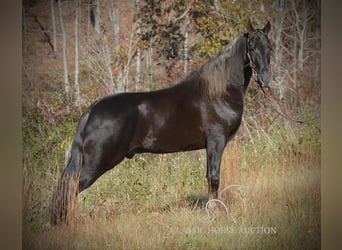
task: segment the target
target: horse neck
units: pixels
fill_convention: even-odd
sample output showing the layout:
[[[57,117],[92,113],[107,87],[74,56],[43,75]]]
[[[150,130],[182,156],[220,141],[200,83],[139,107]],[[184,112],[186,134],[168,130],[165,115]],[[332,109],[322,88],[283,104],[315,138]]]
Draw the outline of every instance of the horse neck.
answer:
[[[252,70],[250,66],[245,66],[248,64],[247,49],[247,39],[242,33],[234,46],[236,46],[234,54],[232,57],[231,67],[229,80],[228,83],[228,88],[232,87],[241,89],[242,93],[244,94],[249,84],[250,79],[252,74]]]
[[[245,93],[249,85],[251,77],[253,72],[252,73],[252,69],[250,65],[247,64],[250,62],[246,62],[244,69],[244,77],[243,92]]]

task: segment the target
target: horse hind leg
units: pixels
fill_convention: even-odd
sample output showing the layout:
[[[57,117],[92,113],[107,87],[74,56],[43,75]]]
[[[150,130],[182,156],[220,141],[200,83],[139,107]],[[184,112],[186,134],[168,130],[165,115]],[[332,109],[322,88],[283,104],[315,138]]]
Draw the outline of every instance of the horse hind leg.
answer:
[[[83,165],[80,173],[79,182],[79,192],[81,192],[89,187],[102,175],[107,171],[113,168],[123,160],[126,156],[128,151],[129,145],[129,140],[122,140],[122,138],[112,139],[108,138],[107,136],[102,138],[103,139],[93,136],[88,137],[84,142]]]
[[[79,182],[79,192],[83,191],[89,187],[102,175],[107,171],[113,168],[118,164],[124,159],[124,155],[120,156],[114,157],[114,159],[108,162],[104,161],[100,161],[95,163],[88,162],[88,161],[84,164],[82,169],[80,173]]]
[[[134,157],[135,151],[130,151],[130,146],[134,136],[135,126],[136,122],[135,121],[136,117],[133,113],[128,112],[120,114],[116,114],[116,118],[111,121],[111,127],[97,127],[96,130],[89,132],[83,142],[83,164],[80,175],[79,182],[79,191],[81,192],[90,186],[103,174],[107,171],[113,168],[122,161],[126,157]]]
[[[126,151],[118,150],[114,157],[111,148],[112,147],[106,147],[106,143],[104,143],[100,140],[88,147],[83,147],[87,145],[87,140],[84,141],[86,142],[81,145],[74,143],[72,149],[72,153],[67,168],[64,169],[56,190],[52,198],[50,209],[50,223],[54,225],[70,221],[70,219],[73,213],[76,202],[77,195],[93,184],[103,173],[109,170],[122,161],[125,157]],[[98,151],[99,148],[103,148],[101,152]]]

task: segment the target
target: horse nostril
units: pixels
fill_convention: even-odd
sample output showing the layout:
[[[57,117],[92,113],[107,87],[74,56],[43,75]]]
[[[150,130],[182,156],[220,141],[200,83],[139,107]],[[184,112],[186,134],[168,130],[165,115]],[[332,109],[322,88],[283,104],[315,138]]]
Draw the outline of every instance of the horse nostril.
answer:
[[[265,85],[268,85],[270,83],[270,79],[271,79],[269,74],[268,74],[264,77],[264,81]]]
[[[260,76],[260,80],[263,84],[264,85],[268,85],[270,83],[271,77],[270,73],[267,71],[268,72],[263,72],[265,73],[258,75]]]

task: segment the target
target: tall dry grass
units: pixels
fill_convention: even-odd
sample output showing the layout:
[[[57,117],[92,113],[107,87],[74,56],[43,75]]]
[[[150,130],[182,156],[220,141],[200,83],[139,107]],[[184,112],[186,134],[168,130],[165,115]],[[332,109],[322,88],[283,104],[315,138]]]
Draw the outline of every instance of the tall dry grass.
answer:
[[[48,231],[27,231],[24,235],[24,249],[162,249],[219,249],[320,249],[320,242],[319,175],[319,170],[315,170],[294,172],[292,175],[275,177],[271,176],[260,176],[255,179],[251,177],[247,178],[249,186],[243,190],[243,200],[237,200],[233,203],[229,203],[229,216],[220,210],[216,212],[214,220],[209,223],[205,222],[206,214],[204,208],[181,207],[175,207],[170,211],[164,212],[160,211],[139,213],[125,212],[103,216],[101,210],[91,216],[80,215],[71,225],[52,228]],[[259,232],[257,228],[265,228]]]
[[[131,160],[127,160],[103,176],[91,187],[82,193],[78,199],[78,207],[73,211],[74,216],[70,224],[47,229],[44,225],[47,220],[46,207],[50,190],[46,190],[43,186],[54,186],[49,183],[41,183],[42,175],[37,172],[24,172],[24,225],[23,244],[25,249],[187,249],[320,249],[320,154],[319,127],[309,124],[301,126],[291,125],[291,130],[282,130],[276,126],[268,131],[259,130],[252,133],[253,139],[245,135],[243,126],[236,138],[229,143],[224,153],[221,165],[221,190],[230,185],[238,184],[221,193],[220,198],[224,205],[217,203],[215,208],[206,210],[205,151],[160,155],[141,154]],[[55,179],[58,173],[51,172],[51,179]],[[40,202],[39,206],[31,202],[36,200]]]

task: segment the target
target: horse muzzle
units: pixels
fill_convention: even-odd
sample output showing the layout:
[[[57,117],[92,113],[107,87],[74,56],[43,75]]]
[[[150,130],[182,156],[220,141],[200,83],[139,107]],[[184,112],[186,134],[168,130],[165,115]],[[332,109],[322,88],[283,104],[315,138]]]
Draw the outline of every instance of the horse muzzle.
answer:
[[[271,78],[271,75],[269,71],[265,71],[260,74],[257,74],[257,82],[261,87],[268,86],[270,82]]]

